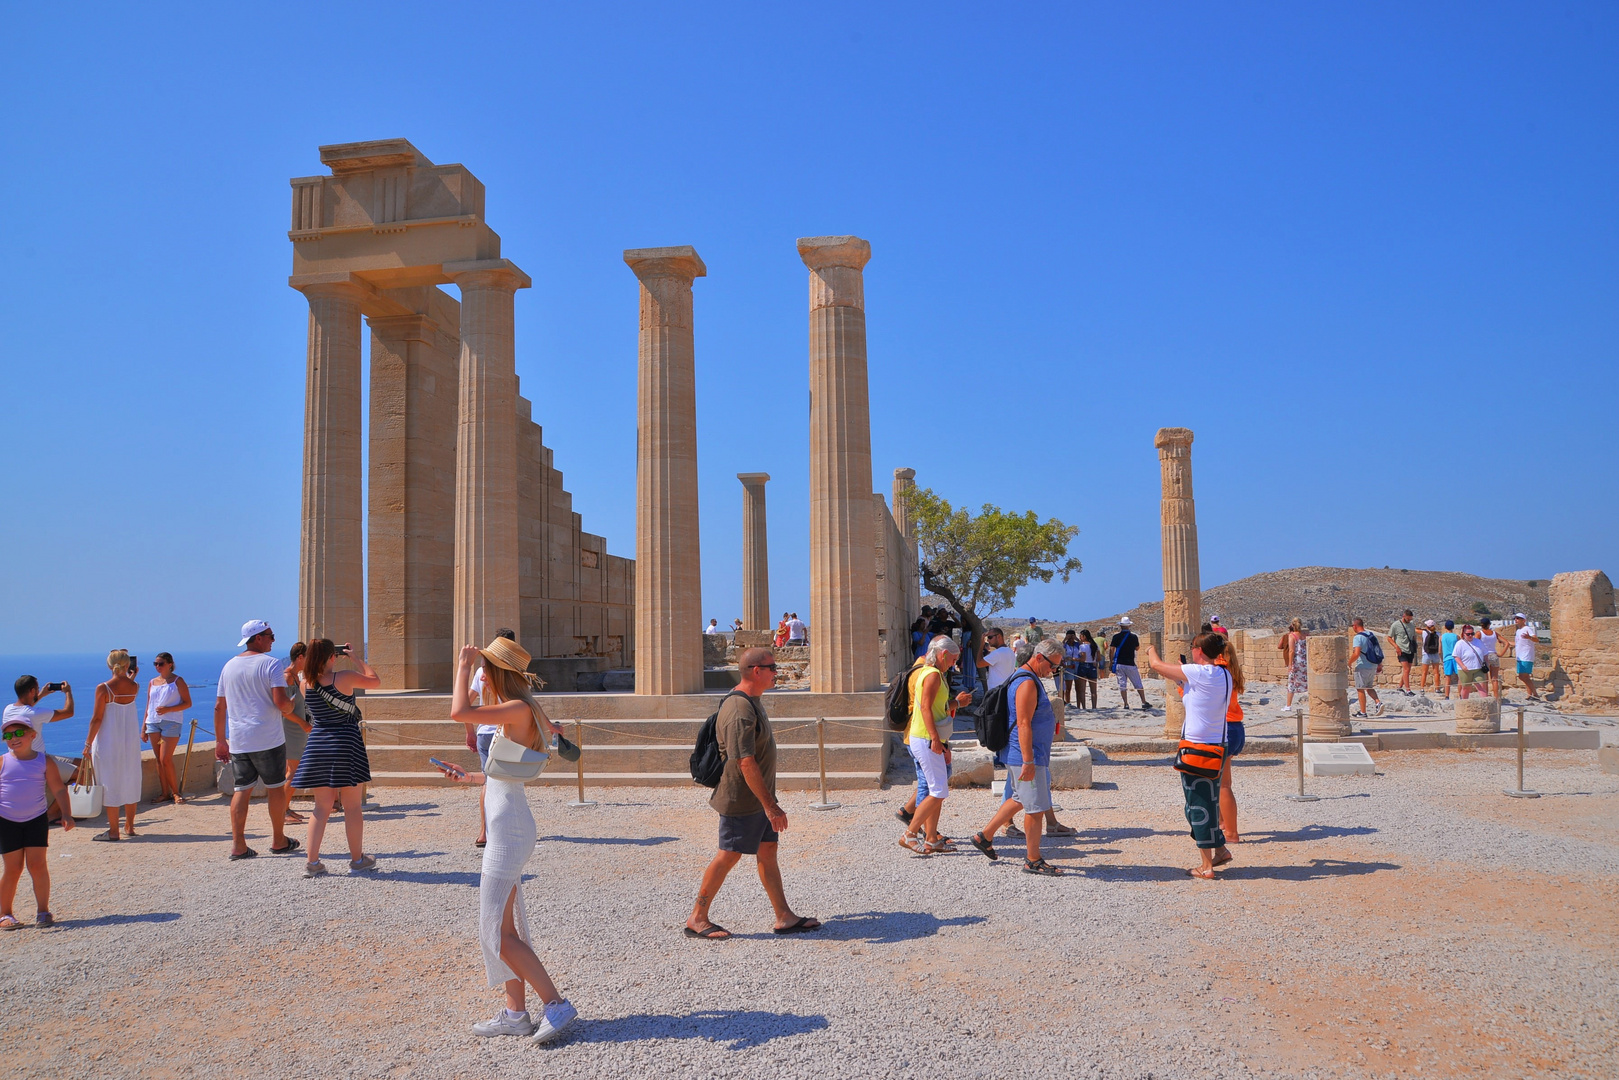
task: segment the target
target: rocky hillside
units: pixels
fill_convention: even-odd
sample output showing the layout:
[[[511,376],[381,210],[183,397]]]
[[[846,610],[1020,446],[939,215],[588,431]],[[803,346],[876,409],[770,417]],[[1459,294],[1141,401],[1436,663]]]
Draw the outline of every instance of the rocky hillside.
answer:
[[[1227,627],[1282,629],[1296,616],[1312,631],[1347,627],[1354,616],[1362,617],[1369,626],[1387,626],[1408,607],[1421,619],[1474,621],[1485,612],[1500,619],[1520,610],[1542,626],[1549,621],[1548,579],[1516,580],[1489,579],[1462,573],[1434,571],[1305,567],[1258,574],[1202,592],[1203,618],[1218,613]],[[1133,621],[1157,630],[1162,628],[1162,601],[1143,604],[1128,612]],[[1116,621],[1117,615],[1089,622]]]

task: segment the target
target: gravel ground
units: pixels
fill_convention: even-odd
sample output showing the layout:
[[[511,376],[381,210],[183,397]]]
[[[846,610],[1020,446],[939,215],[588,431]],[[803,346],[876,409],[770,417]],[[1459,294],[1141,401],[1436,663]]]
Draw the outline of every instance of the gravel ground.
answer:
[[[1194,859],[1173,773],[1154,757],[1100,759],[1094,788],[1058,796],[1081,837],[1046,849],[1071,875],[1053,881],[1021,874],[1013,848],[996,864],[973,852],[920,859],[896,847],[898,790],[842,792],[843,809],[812,814],[809,793],[790,793],[782,859],[790,901],[828,924],[820,934],[775,938],[764,894],[745,861],[721,893],[712,913],[738,937],[712,944],[678,934],[714,836],[715,819],[694,789],[597,789],[598,808],[566,810],[567,791],[530,789],[542,836],[526,886],[538,950],[583,1017],[572,1035],[552,1047],[471,1037],[467,1025],[495,1010],[476,949],[475,794],[461,789],[381,789],[366,829],[379,872],[319,880],[303,881],[299,856],[229,863],[219,799],[144,813],[142,838],[116,845],[89,844],[90,829],[50,837],[58,928],[0,934],[0,1001],[8,1014],[7,1071],[11,1076],[466,1076],[511,1073],[569,1076],[985,1077],[1612,1076],[1619,1073],[1615,1015],[1619,994],[1619,778],[1598,773],[1594,752],[1534,751],[1527,780],[1549,797],[1509,801],[1512,755],[1497,751],[1379,753],[1376,777],[1311,779],[1320,803],[1287,803],[1292,763],[1276,757],[1239,760],[1244,839],[1218,883],[1184,877]],[[949,799],[944,829],[962,837],[993,810],[988,791],[966,790]],[[254,805],[250,831],[265,850],[263,804]],[[25,880],[18,909],[33,911]]]

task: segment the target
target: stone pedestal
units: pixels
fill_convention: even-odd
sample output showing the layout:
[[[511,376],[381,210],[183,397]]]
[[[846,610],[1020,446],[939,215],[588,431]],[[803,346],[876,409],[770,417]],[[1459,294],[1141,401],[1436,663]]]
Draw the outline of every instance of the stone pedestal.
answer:
[[[361,649],[365,638],[361,410],[361,303],[366,291],[357,285],[336,283],[306,286],[303,290],[309,305],[300,551],[299,625],[294,633],[305,641],[323,637]]]
[[[736,475],[743,486],[743,584],[742,617],[745,630],[767,630],[772,626],[769,596],[768,551],[765,484],[771,479],[767,473],[741,473]]]
[[[461,291],[454,537],[453,653],[465,644],[485,645],[499,628],[521,629],[518,541],[517,436],[514,313],[515,290],[530,286],[530,279],[506,259],[444,264],[444,269]]]
[[[1348,692],[1350,681],[1348,662],[1351,639],[1341,636],[1310,636],[1308,650],[1308,695],[1307,732],[1314,737],[1341,737],[1352,733]]]
[[[703,690],[703,663],[694,371],[693,280],[706,274],[706,267],[691,246],[626,250],[623,257],[640,282],[638,366],[638,410],[635,693],[643,695],[693,694]]]
[[[821,693],[867,692],[880,685],[877,584],[873,553],[875,549],[863,271],[870,256],[870,244],[855,236],[800,238],[796,248],[809,271],[810,489],[811,691]]]
[[[1173,664],[1182,655],[1190,657],[1191,645],[1201,622],[1200,578],[1190,452],[1194,432],[1184,428],[1165,428],[1158,431],[1153,442],[1159,453],[1161,472],[1161,524],[1164,601],[1163,658]],[[1178,738],[1185,719],[1181,696],[1168,681],[1163,682],[1166,707],[1165,735]]]
[[[1486,694],[1471,696],[1465,700],[1458,698],[1454,700],[1453,707],[1457,734],[1490,734],[1499,732],[1501,728],[1499,703],[1494,695]]]

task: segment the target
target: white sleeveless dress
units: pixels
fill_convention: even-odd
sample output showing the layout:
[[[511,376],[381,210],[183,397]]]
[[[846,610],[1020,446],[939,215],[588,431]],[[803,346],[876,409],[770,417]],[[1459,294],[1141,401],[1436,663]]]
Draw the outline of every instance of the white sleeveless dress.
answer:
[[[480,882],[480,909],[479,934],[489,985],[493,989],[517,977],[499,955],[504,912],[507,900],[515,888],[514,923],[521,940],[529,942],[528,918],[521,885],[522,872],[536,845],[537,827],[522,784],[494,779],[485,779],[485,802],[487,842],[484,849]]]
[[[102,722],[92,746],[92,758],[96,783],[105,787],[104,802],[108,808],[140,803],[142,788],[141,746],[141,717],[134,698],[123,705],[113,700],[110,685]]]

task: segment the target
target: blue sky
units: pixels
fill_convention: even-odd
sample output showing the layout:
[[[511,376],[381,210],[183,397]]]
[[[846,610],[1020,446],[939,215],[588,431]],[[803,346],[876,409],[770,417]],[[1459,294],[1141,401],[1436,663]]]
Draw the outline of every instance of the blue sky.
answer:
[[[797,236],[854,232],[874,248],[866,274],[876,489],[901,465],[953,502],[1032,510],[1080,526],[1074,582],[1026,589],[1013,611],[1048,618],[1102,615],[1160,595],[1155,429],[1192,427],[1204,585],[1295,565],[1399,566],[1531,579],[1593,566],[1619,572],[1609,433],[1619,388],[1618,8],[1599,4],[1111,5],[825,5],[432,5],[161,8],[11,7],[2,105],[0,383],[13,409],[0,464],[15,507],[0,543],[0,578],[13,602],[0,628],[0,652],[94,649],[128,639],[213,648],[250,615],[295,622],[306,304],[289,287],[288,178],[319,173],[318,144],[406,136],[436,162],[463,162],[488,186],[487,218],[535,286],[517,297],[518,370],[587,528],[633,556],[635,289],[623,248],[691,243],[710,267],[695,289],[704,612],[726,622],[740,611],[740,471],[768,471],[773,607],[807,609],[807,275],[793,248]]]

